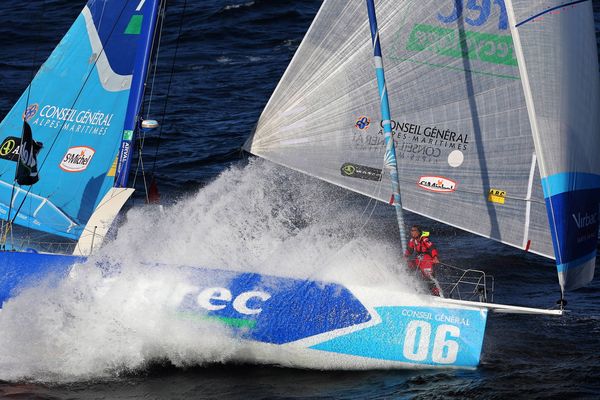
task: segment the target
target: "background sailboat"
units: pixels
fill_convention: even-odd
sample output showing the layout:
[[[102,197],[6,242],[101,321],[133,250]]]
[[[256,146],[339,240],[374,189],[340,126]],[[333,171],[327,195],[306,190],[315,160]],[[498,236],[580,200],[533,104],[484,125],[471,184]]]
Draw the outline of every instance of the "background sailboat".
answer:
[[[2,154],[0,158],[0,212],[4,221],[3,237],[11,250],[37,246],[32,242],[66,241],[70,241],[70,251],[76,255],[88,255],[101,244],[116,215],[134,190],[126,188],[131,163],[133,138],[140,119],[138,115],[141,106],[160,2],[156,0],[122,1],[89,1],[70,29],[0,124]],[[44,144],[38,155],[40,181],[34,185],[22,187],[13,183],[23,118],[30,123],[35,140]],[[27,230],[26,239],[15,242],[11,230],[13,222]]]

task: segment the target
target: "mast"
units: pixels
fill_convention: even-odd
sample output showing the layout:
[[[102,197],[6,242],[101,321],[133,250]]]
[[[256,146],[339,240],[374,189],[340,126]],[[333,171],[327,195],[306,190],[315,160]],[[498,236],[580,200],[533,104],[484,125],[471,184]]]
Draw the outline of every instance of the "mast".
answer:
[[[163,0],[140,0],[126,28],[125,33],[133,35],[143,35],[140,47],[136,56],[132,74],[133,76],[127,106],[118,156],[117,167],[113,186],[104,197],[86,224],[83,235],[79,239],[73,254],[80,256],[88,256],[101,246],[106,235],[118,213],[134,192],[134,188],[126,188],[131,164],[135,130],[138,126],[138,116],[143,100],[150,59],[154,44],[155,32],[158,20],[159,7]]]
[[[126,187],[127,185],[133,150],[134,138],[134,134],[137,127],[138,118],[138,114],[142,104],[149,62],[153,46],[154,34],[157,23],[158,11],[161,0],[151,0],[146,3],[146,0],[141,0],[135,12],[141,12],[144,6],[150,7],[151,13],[135,14],[131,17],[133,22],[135,18],[143,18],[140,32],[144,34],[143,44],[140,50],[142,50],[142,55],[136,59],[134,69],[130,95],[128,103],[124,126],[123,135],[118,157],[118,161],[114,187]],[[144,16],[149,16],[149,18],[144,18]]]
[[[374,52],[374,61],[381,103],[382,123],[386,148],[384,159],[386,168],[390,174],[392,186],[392,204],[395,208],[397,219],[400,237],[402,253],[406,252],[406,235],[404,229],[404,222],[399,181],[398,167],[396,156],[395,145],[392,134],[391,123],[391,119],[381,50],[375,9],[374,0],[366,0]]]

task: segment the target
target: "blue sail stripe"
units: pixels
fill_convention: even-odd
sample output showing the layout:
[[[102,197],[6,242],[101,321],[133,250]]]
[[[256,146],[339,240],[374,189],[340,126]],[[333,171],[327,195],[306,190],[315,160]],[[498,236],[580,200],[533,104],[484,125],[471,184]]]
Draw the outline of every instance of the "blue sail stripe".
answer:
[[[546,199],[563,193],[581,190],[600,189],[600,175],[590,173],[572,172],[565,172],[552,175],[542,179],[542,184],[544,195]]]
[[[128,182],[129,172],[131,167],[132,153],[134,142],[133,134],[136,132],[137,118],[143,99],[146,77],[148,70],[149,59],[151,54],[155,28],[160,0],[153,0],[145,3],[142,9],[149,18],[144,18],[142,25],[142,34],[138,35],[142,38],[142,54],[136,58],[134,68],[134,76],[127,108],[124,129],[124,134],[121,143],[114,186],[117,187],[126,187]]]
[[[135,10],[140,0],[117,0],[99,1],[91,0],[86,4],[91,13],[100,38],[103,44],[103,48],[112,68],[119,74],[124,75],[131,74],[135,61],[134,56],[139,44],[139,36],[125,33],[132,15],[140,14]]]
[[[566,290],[575,289],[586,284],[593,278],[594,264],[591,260],[595,259],[599,224],[599,218],[598,209],[600,201],[600,175],[590,173],[566,172],[552,175],[541,180],[544,194],[558,273],[561,286]]]
[[[584,267],[587,262],[595,258],[597,254],[597,250],[595,248],[593,251],[586,255],[577,259],[568,262],[557,264],[557,269],[559,273],[563,273],[573,269],[578,268]]]

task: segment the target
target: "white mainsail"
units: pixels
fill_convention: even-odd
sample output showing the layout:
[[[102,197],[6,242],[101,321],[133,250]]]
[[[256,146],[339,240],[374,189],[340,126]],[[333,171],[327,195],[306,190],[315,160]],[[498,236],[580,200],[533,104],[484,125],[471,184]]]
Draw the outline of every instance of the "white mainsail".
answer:
[[[546,74],[534,77],[531,84],[541,92],[533,97],[540,115],[552,115],[561,121],[555,143],[536,149],[522,77],[509,20],[509,10],[503,0],[484,1],[479,4],[456,1],[413,0],[401,2],[381,1],[377,3],[381,39],[385,60],[391,113],[395,120],[394,128],[404,208],[451,225],[554,259],[555,254],[538,164],[539,158],[571,158],[554,152],[575,153],[564,144],[565,127],[576,129],[583,139],[598,133],[598,121],[581,113],[571,106],[564,110],[546,105],[545,96],[555,97],[556,105],[569,104],[570,97],[585,86],[585,79],[598,80],[596,53],[584,54],[594,34],[590,2],[576,2],[577,14],[586,18],[586,23],[571,27],[576,33],[564,39],[560,37],[562,20],[549,23],[548,32],[554,32],[555,63],[573,56],[573,63],[586,63],[584,76],[572,74],[565,83],[564,71],[554,69],[542,58],[531,55],[538,41],[521,35],[526,61]],[[319,13],[260,118],[255,133],[245,147],[254,154],[327,181],[386,202],[390,200],[389,177],[382,169],[384,150],[376,82],[371,65],[368,20],[363,0],[325,1]],[[539,1],[513,1],[518,21],[523,15],[543,12]],[[591,106],[597,98],[592,84],[586,91]],[[598,166],[590,164],[583,172],[600,173]],[[565,117],[587,120],[577,125],[572,125]],[[574,43],[584,35],[585,43]]]

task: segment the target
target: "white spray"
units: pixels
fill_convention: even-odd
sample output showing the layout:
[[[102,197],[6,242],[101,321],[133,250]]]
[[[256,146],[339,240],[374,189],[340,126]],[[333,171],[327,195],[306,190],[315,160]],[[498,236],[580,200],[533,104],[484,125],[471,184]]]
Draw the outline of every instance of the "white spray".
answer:
[[[383,286],[404,291],[415,291],[415,281],[407,274],[398,273],[398,249],[392,241],[386,242],[384,232],[378,235],[366,234],[363,228],[369,221],[368,200],[350,201],[344,191],[257,159],[244,168],[232,167],[195,195],[180,201],[162,212],[155,208],[133,208],[112,242],[108,243],[84,265],[75,267],[68,279],[49,279],[25,290],[5,304],[0,314],[0,380],[28,379],[48,381],[78,380],[108,376],[141,368],[154,360],[167,360],[178,366],[241,360],[249,361],[266,359],[265,354],[255,354],[260,350],[234,336],[226,327],[207,320],[201,323],[181,318],[172,311],[185,278],[179,272],[147,268],[148,262],[216,268],[368,286]],[[118,265],[118,270],[98,269],[92,265]]]

